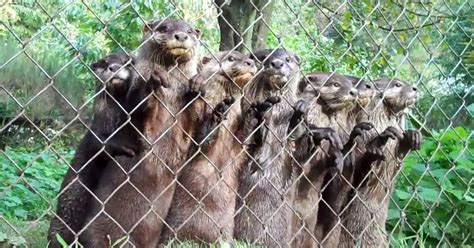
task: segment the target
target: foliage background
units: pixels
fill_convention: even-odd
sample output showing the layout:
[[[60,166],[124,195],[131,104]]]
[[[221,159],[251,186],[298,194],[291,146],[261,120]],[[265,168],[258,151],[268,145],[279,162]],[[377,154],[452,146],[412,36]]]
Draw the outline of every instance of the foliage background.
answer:
[[[409,114],[409,126],[422,129],[426,137],[421,151],[409,154],[393,195],[387,227],[391,231],[393,246],[416,246],[469,247],[474,243],[472,227],[474,222],[473,159],[473,67],[474,61],[473,40],[473,5],[467,0],[424,1],[410,2],[387,1],[379,2],[367,0],[350,2],[335,0],[331,1],[275,1],[266,41],[269,47],[283,46],[297,53],[302,59],[304,73],[319,70],[332,71],[373,79],[383,76],[398,77],[420,87],[421,99]],[[25,0],[10,2],[0,7],[0,116],[2,132],[0,141],[0,206],[0,243],[44,247],[48,220],[55,209],[56,198],[61,180],[90,115],[95,82],[88,65],[105,54],[122,50],[133,52],[140,45],[142,23],[157,18],[185,18],[203,31],[201,55],[219,48],[219,32],[216,9],[210,0],[160,1],[74,1],[58,0],[40,1]],[[33,121],[39,128],[28,125],[3,127],[16,116]]]

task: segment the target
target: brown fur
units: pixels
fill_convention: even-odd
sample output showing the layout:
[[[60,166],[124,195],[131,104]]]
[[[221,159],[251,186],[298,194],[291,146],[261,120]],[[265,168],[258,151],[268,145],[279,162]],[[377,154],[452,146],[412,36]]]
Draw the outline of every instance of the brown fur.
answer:
[[[295,209],[298,215],[293,217],[293,232],[294,238],[293,247],[314,247],[317,242],[322,242],[327,230],[326,226],[337,220],[337,216],[330,216],[332,207],[337,212],[338,204],[332,204],[328,207],[323,196],[324,202],[320,200],[323,189],[328,190],[342,198],[345,190],[343,176],[351,177],[351,168],[343,168],[343,174],[338,174],[336,169],[342,161],[342,154],[329,142],[325,140],[313,151],[309,152],[307,148],[311,146],[309,138],[305,136],[297,148],[296,157],[304,172],[297,185],[295,200]],[[348,137],[347,132],[350,128],[346,125],[349,111],[353,108],[358,92],[352,88],[351,82],[344,77],[336,73],[332,74],[320,72],[310,74],[311,85],[303,88],[302,97],[308,97],[309,106],[307,116],[307,122],[311,125],[331,128],[345,141]],[[325,213],[324,219],[317,218],[322,209]],[[307,154],[302,153],[299,149],[304,150]]]
[[[75,240],[82,227],[93,200],[92,194],[104,169],[107,162],[114,156],[122,154],[133,155],[138,146],[133,140],[137,140],[137,135],[129,125],[124,124],[127,118],[127,114],[123,109],[128,110],[127,106],[126,95],[136,76],[136,72],[131,65],[135,60],[123,53],[109,55],[93,64],[92,68],[101,81],[105,83],[105,92],[101,83],[97,88],[98,95],[94,100],[94,118],[90,129],[82,139],[61,186],[61,193],[58,200],[57,215],[51,221],[48,238],[51,242],[49,247],[61,247],[56,238],[56,233],[69,244]],[[101,143],[110,138],[104,145]],[[103,147],[106,152],[100,151]]]
[[[369,174],[365,175],[366,185],[361,187],[360,183],[356,183],[358,188],[353,192],[353,199],[349,199],[345,210],[342,215],[342,223],[344,227],[341,233],[339,247],[354,247],[357,243],[364,247],[384,247],[388,246],[388,242],[385,230],[385,223],[387,216],[389,197],[393,189],[395,177],[401,167],[401,162],[398,156],[403,155],[401,147],[397,145],[398,141],[392,140],[385,145],[384,154],[386,154],[386,161],[378,160],[368,165],[360,164],[364,156],[356,155],[356,174],[361,166],[369,166],[370,170]],[[383,98],[378,97],[369,103],[366,109],[368,114],[361,110],[356,117],[357,122],[372,122],[376,129],[361,136],[361,142],[366,145],[380,133],[391,126],[398,126],[401,111],[410,105],[413,104],[416,98],[416,88],[405,84],[397,79],[391,80],[385,79],[375,81],[375,86],[383,92]],[[362,148],[359,144],[357,148]]]
[[[96,193],[101,200],[107,199],[104,210],[98,216],[89,216],[90,225],[86,231],[83,239],[90,247],[104,247],[109,241],[113,242],[130,233],[129,245],[133,244],[137,247],[155,247],[158,243],[163,224],[163,220],[166,216],[174,193],[176,177],[181,164],[184,160],[191,140],[186,134],[193,135],[193,130],[183,130],[179,123],[188,123],[188,115],[182,115],[182,109],[185,104],[183,100],[188,88],[188,81],[197,71],[197,64],[195,58],[195,51],[199,32],[190,27],[185,21],[166,20],[146,26],[144,44],[139,53],[140,63],[138,67],[141,73],[152,87],[139,80],[129,93],[129,98],[143,103],[141,108],[137,108],[132,118],[143,118],[145,143],[151,143],[151,149],[147,149],[133,159],[118,159],[118,163],[112,163],[107,166],[108,171],[105,178],[101,182]],[[187,39],[179,40],[186,35]],[[97,204],[96,209],[101,207]],[[153,92],[153,96],[148,95]]]
[[[265,122],[265,127],[261,127],[263,143],[257,148],[250,151],[253,158],[246,162],[239,175],[239,185],[235,219],[234,238],[240,240],[264,245],[270,247],[287,246],[289,241],[289,226],[291,213],[292,195],[291,182],[292,172],[290,158],[292,144],[286,137],[293,110],[292,106],[296,101],[296,94],[299,77],[299,60],[297,56],[282,49],[267,49],[253,53],[256,60],[263,61],[263,68],[257,78],[250,83],[248,89],[245,93],[245,97],[251,101],[263,101],[271,96],[281,96],[281,102],[273,107],[269,117]]]
[[[197,152],[191,155],[188,163],[179,178],[179,183],[166,221],[171,228],[164,231],[161,243],[168,244],[174,237],[180,241],[189,240],[201,241],[207,243],[214,243],[220,240],[230,241],[232,236],[237,184],[237,172],[245,153],[243,143],[245,136],[241,131],[246,129],[244,125],[240,106],[241,90],[252,77],[256,70],[254,62],[244,55],[237,52],[220,52],[215,55],[218,61],[210,56],[203,58],[204,67],[199,76],[206,81],[203,87],[205,94],[203,100],[199,99],[192,107],[197,108],[206,107],[207,116],[212,115],[212,107],[223,101],[226,96],[231,95],[237,99],[232,105],[218,128],[204,131],[206,142]],[[214,124],[200,123],[205,128],[215,126]],[[213,117],[205,118],[204,122],[214,122]]]

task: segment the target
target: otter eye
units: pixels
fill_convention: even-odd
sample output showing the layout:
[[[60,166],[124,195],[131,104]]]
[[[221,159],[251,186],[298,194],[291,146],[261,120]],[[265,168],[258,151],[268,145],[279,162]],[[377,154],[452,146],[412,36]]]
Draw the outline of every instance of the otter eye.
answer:
[[[164,26],[160,27],[159,31],[163,33],[169,32],[170,30],[171,29],[167,26]]]
[[[192,29],[188,29],[187,32],[188,34],[192,34],[193,32],[193,30]]]
[[[333,86],[338,88],[339,86],[340,88],[340,84],[338,83],[334,83]]]
[[[291,62],[291,58],[290,57],[286,57],[285,59],[287,62]]]
[[[400,83],[396,83],[395,86],[398,87],[402,87],[402,84]]]
[[[235,61],[235,58],[231,56],[229,56],[228,59],[228,61],[232,62]]]

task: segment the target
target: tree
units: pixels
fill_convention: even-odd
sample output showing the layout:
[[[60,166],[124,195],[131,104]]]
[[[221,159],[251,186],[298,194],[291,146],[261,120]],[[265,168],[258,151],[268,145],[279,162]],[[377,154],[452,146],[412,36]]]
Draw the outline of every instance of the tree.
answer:
[[[216,0],[214,1],[218,14],[218,20],[220,31],[220,44],[219,51],[235,49],[239,51],[258,49],[266,46],[266,40],[269,24],[270,26],[273,8],[275,1],[269,0],[232,0],[228,1],[224,0]]]

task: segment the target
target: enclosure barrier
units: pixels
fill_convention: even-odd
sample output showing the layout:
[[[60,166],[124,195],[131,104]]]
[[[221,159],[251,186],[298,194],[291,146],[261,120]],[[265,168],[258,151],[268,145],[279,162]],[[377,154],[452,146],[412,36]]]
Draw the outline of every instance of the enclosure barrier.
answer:
[[[50,239],[62,245],[72,241],[77,244],[88,232],[97,233],[115,230],[119,235],[106,236],[111,247],[127,244],[133,247],[155,244],[154,237],[175,241],[178,246],[197,246],[202,242],[237,243],[246,248],[260,245],[288,247],[324,246],[469,247],[474,244],[472,224],[474,220],[473,103],[473,3],[467,0],[437,1],[305,1],[265,0],[105,1],[25,1],[0,1],[0,35],[2,39],[0,53],[0,244],[6,246],[46,247]],[[274,91],[280,100],[260,114],[256,97],[250,97],[235,79],[232,87],[238,86],[242,99],[237,96],[218,122],[203,134],[189,128],[198,120],[192,119],[198,103],[215,115],[220,108],[208,98],[217,91],[213,88],[195,95],[188,101],[164,94],[158,89],[139,100],[143,105],[151,102],[162,109],[145,130],[133,119],[143,111],[140,107],[126,108],[123,104],[118,110],[128,117],[114,129],[104,128],[110,135],[104,138],[92,125],[95,112],[102,111],[96,102],[105,96],[115,104],[122,104],[106,87],[108,82],[99,76],[92,64],[112,53],[123,52],[140,60],[140,53],[154,37],[143,38],[144,32],[164,32],[150,25],[154,20],[184,20],[196,29],[197,44],[194,56],[202,63],[206,55],[212,60],[228,59],[231,52],[241,52],[252,57],[258,68],[249,85],[262,77],[281,48],[298,56],[284,61],[285,65],[298,64],[297,73],[289,75],[289,82]],[[302,159],[298,155],[305,137],[314,137],[315,128],[334,128],[344,143],[353,132],[355,117],[336,118],[329,124],[309,121],[316,105],[308,104],[294,130],[285,130],[282,126],[292,126],[288,117],[281,117],[281,112],[298,113],[297,101],[291,98],[291,81],[308,80],[318,71],[329,72],[328,76],[320,80],[321,86],[310,85],[313,94],[339,74],[357,77],[353,85],[359,90],[359,99],[354,102],[370,120],[381,118],[360,101],[361,85],[367,83],[375,87],[375,109],[388,106],[389,89],[400,82],[416,87],[417,102],[396,115],[396,129],[405,131],[404,137],[390,138],[387,146],[382,146],[384,158],[370,166],[355,185],[361,166],[348,176],[345,172],[353,158],[369,150],[367,137],[383,135],[385,127],[367,131],[338,158],[332,157],[329,140],[307,144],[314,145],[310,158]],[[124,156],[112,154],[105,145],[129,126],[141,133],[135,138],[143,147]],[[88,132],[92,137],[101,139],[101,148],[82,164],[73,167],[72,161],[83,137]],[[79,227],[70,227],[64,213],[60,214],[57,200],[76,203],[89,213],[77,214],[84,223]],[[80,176],[105,153],[108,158],[103,171],[94,172],[100,186],[91,187]],[[245,135],[230,125],[234,109],[242,109],[242,118],[260,119]],[[421,147],[399,155],[407,130],[415,130],[422,135]],[[129,58],[114,75],[127,68],[138,74],[137,79],[149,82],[150,75],[144,75],[138,63]],[[166,73],[193,82],[195,76],[177,65],[165,67]],[[55,220],[73,236],[51,235],[50,220]],[[317,167],[316,173],[307,173],[312,164],[323,161],[319,156],[329,158],[324,167]],[[308,98],[319,106],[324,106],[322,92]],[[159,177],[141,172],[146,164],[152,164]],[[77,187],[82,188],[89,198],[85,200],[73,194]],[[386,77],[389,83],[382,89],[375,82]],[[259,58],[258,53],[268,47],[270,56]],[[165,181],[164,175],[172,175],[168,185],[154,185]],[[212,160],[212,149],[220,153],[219,160]],[[170,209],[163,210],[166,199],[172,199]],[[204,82],[214,80],[220,72],[214,72]],[[214,142],[223,137],[233,137],[225,143]],[[305,131],[304,137],[294,137],[300,128]],[[70,173],[69,183],[62,183],[66,173]],[[229,51],[222,59],[217,51]],[[157,223],[162,223],[162,230],[155,232]],[[288,118],[276,125],[276,118]],[[199,123],[196,128],[205,129],[205,123]],[[93,147],[92,141],[80,147]],[[128,144],[130,137],[119,144]],[[316,119],[326,113],[319,111]],[[184,103],[176,108],[176,101]]]

